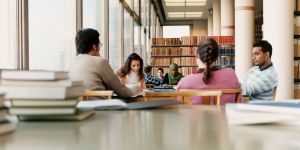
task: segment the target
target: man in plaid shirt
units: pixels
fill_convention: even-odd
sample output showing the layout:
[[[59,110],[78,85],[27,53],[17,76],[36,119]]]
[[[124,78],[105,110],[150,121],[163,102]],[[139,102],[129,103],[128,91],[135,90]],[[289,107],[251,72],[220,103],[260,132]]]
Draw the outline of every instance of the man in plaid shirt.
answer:
[[[152,67],[148,65],[144,67],[145,77],[145,83],[148,84],[161,85],[161,80],[157,77],[155,77],[150,74],[152,69]]]
[[[252,58],[255,66],[252,67],[248,72],[245,79],[242,83],[243,96],[244,95],[248,95],[250,100],[272,100],[274,89],[276,88],[278,80],[278,76],[271,61],[272,49],[272,47],[270,43],[266,41],[263,40],[259,42],[254,44],[252,52]]]

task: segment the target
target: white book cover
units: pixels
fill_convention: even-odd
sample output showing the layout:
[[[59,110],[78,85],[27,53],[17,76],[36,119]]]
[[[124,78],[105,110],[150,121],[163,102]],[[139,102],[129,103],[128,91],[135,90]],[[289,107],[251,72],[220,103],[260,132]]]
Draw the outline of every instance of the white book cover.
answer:
[[[13,115],[72,115],[76,113],[76,109],[75,107],[73,108],[15,108],[13,107],[9,109],[9,113]]]
[[[48,71],[44,71],[26,70],[2,70],[1,73],[1,77],[2,79],[13,80],[55,80],[68,79],[69,77],[68,72],[64,72]]]
[[[11,106],[14,107],[48,107],[46,108],[53,107],[75,107],[78,102],[78,100],[12,100],[11,102]]]
[[[88,118],[94,115],[94,111],[90,110],[86,110],[88,111],[79,111],[74,115],[45,115],[41,116],[35,115],[19,115],[18,118],[19,120],[26,121],[80,121]]]
[[[226,104],[226,116],[228,124],[233,125],[240,125],[255,124],[276,123],[284,123],[291,122],[296,121],[294,122],[299,122],[300,114],[300,103],[299,101],[291,100],[287,100],[285,101],[280,101],[272,102],[274,101],[264,102],[258,102],[247,104]]]
[[[167,100],[155,101],[151,101],[137,102],[127,103],[120,99],[113,99],[109,100],[101,100],[85,101],[81,101],[77,104],[77,108],[82,109],[93,109],[97,110],[114,109],[142,109],[159,107],[164,106],[175,105],[179,104],[177,100]]]
[[[11,86],[7,86],[5,87],[1,86],[0,89],[0,91],[6,92],[5,98],[10,99],[57,99],[66,99],[75,98],[75,99],[84,94],[85,89],[86,88],[82,86],[62,87],[25,87]]]
[[[65,80],[45,81],[41,81],[41,80],[36,81],[28,80],[1,80],[1,86],[53,86],[57,87],[60,86],[64,87],[75,86],[83,86],[83,81],[79,81]]]

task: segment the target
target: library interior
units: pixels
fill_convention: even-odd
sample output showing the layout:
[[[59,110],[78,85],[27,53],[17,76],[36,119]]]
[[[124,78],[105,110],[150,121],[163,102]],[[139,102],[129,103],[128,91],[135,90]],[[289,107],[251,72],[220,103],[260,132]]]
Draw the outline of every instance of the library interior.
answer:
[[[299,138],[300,124],[300,0],[295,0],[0,0],[0,150],[15,150],[56,149],[61,150],[76,149],[135,150],[171,149],[242,150],[285,150],[300,149]]]

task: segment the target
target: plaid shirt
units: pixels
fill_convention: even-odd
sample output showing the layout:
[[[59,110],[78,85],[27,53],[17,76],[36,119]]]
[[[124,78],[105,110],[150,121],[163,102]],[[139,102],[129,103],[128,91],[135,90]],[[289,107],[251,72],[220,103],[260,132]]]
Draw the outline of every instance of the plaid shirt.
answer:
[[[161,80],[160,79],[149,74],[146,74],[145,72],[145,83],[148,84],[160,85],[161,84]]]
[[[274,89],[277,85],[278,80],[278,76],[275,70],[273,65],[272,64],[266,68],[262,70],[257,66],[252,67],[248,72],[245,79],[242,83],[243,96],[244,95],[248,95],[249,97],[249,99],[256,100],[272,100],[273,92]]]

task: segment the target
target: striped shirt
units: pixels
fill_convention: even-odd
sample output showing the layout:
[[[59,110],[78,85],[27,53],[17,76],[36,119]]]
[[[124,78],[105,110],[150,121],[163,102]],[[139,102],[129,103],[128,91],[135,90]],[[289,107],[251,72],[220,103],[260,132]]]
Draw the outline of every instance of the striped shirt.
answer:
[[[263,69],[262,70],[259,66],[255,66],[250,69],[247,74],[245,79],[242,83],[243,96],[244,95],[248,95],[250,100],[272,100],[273,92],[274,89],[277,85],[278,80],[278,76],[275,70],[273,64],[272,66],[272,62],[267,68]]]

